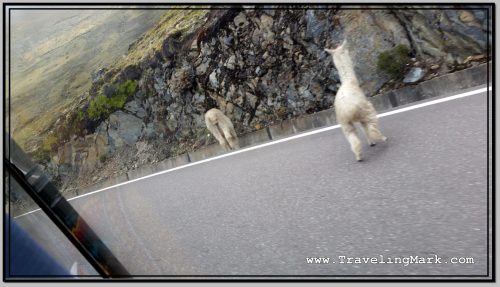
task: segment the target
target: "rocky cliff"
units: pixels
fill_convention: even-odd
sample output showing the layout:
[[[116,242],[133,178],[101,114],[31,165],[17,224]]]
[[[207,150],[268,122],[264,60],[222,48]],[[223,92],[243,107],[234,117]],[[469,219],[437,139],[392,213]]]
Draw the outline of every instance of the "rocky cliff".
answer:
[[[64,189],[76,184],[85,185],[107,177],[111,177],[142,165],[155,162],[214,142],[205,127],[203,115],[209,108],[218,107],[232,120],[238,135],[254,131],[281,120],[319,111],[332,106],[340,82],[331,58],[323,49],[334,47],[346,38],[358,77],[367,96],[372,96],[381,91],[427,79],[475,64],[488,58],[488,45],[491,41],[491,17],[479,6],[457,7],[453,9],[429,9],[405,7],[390,9],[328,6],[316,7],[247,6],[228,9],[204,10],[199,19],[165,34],[157,48],[143,51],[144,57],[121,69],[104,69],[94,75],[94,83],[87,98],[81,101],[73,115],[65,115],[53,129],[55,133],[68,126],[75,128],[54,146],[48,170]],[[126,81],[133,81],[138,84],[122,108],[114,109],[96,119],[88,116],[92,100],[102,94],[111,99],[117,86]],[[402,44],[408,48],[408,62],[404,63],[400,74],[393,75],[379,69],[380,54]],[[154,41],[145,36],[130,46],[130,53],[138,53],[137,48],[145,49],[144,43]],[[175,26],[183,25],[182,18]]]

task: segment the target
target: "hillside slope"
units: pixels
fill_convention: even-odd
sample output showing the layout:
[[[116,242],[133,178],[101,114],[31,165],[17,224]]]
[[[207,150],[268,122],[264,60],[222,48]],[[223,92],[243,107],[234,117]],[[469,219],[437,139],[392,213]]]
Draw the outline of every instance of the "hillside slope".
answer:
[[[10,95],[11,105],[11,119],[13,137],[29,152],[38,149],[49,128],[61,114],[67,114],[69,106],[80,98],[84,97],[91,85],[91,72],[114,63],[126,54],[129,45],[145,32],[151,29],[166,11],[160,10],[12,10],[11,15],[11,35],[10,39],[11,51],[11,91]]]

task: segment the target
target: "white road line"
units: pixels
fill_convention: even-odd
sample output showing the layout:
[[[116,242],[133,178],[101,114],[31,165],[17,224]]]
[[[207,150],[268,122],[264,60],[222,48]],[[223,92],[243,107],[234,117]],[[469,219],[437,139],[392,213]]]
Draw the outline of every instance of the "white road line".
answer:
[[[125,185],[134,182],[170,172],[186,168],[207,162],[231,156],[237,154],[269,146],[303,137],[336,129],[341,126],[337,124],[329,127],[322,128],[292,136],[262,144],[242,149],[232,152],[209,158],[170,169],[121,183],[68,199],[69,201],[110,189]],[[492,87],[485,87],[483,88],[463,93],[422,103],[413,105],[407,107],[386,112],[378,115],[379,118],[412,110],[424,107],[449,101],[486,92],[491,90]],[[41,210],[37,209],[15,217],[16,218]]]

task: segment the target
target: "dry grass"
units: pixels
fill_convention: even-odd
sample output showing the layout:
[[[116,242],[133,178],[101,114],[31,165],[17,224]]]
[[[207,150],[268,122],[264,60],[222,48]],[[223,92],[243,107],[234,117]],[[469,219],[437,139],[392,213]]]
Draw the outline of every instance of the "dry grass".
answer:
[[[198,9],[203,7],[199,7],[195,10],[168,10],[162,18],[156,27],[145,33],[143,38],[137,42],[133,49],[115,65],[110,68],[122,69],[127,66],[133,64],[138,63],[146,57],[150,56],[155,52],[161,50],[162,44],[167,37],[180,31],[184,33],[188,33],[195,30],[195,28],[204,23],[203,21],[210,10]],[[179,6],[178,8],[186,8],[190,6]]]

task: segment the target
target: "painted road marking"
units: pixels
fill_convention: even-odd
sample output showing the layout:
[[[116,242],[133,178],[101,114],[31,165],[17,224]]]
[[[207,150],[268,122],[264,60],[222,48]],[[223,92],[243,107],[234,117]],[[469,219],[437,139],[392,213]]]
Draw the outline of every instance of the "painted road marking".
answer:
[[[178,170],[227,157],[237,154],[254,150],[273,145],[304,137],[340,128],[339,124],[323,128],[322,128],[277,140],[272,141],[262,144],[242,149],[232,152],[202,160],[177,167],[159,172],[135,179],[124,182],[108,187],[91,192],[68,199],[68,201],[74,200],[80,198],[100,192],[152,177]],[[480,89],[479,89],[451,96],[413,105],[406,107],[379,114],[379,118],[412,110],[428,106],[466,97],[483,93],[491,90],[491,87],[485,87]],[[37,209],[15,217],[18,218],[40,210],[41,209]]]

